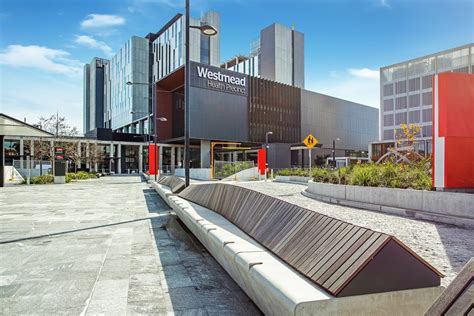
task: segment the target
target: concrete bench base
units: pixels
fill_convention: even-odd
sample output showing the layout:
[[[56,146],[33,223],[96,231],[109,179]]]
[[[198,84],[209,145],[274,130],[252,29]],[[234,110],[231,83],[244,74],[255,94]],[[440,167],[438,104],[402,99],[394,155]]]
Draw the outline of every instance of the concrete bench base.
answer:
[[[170,188],[168,187],[153,181],[151,184],[152,188],[157,192],[167,205],[171,207],[169,203],[168,196],[173,195],[173,194]]]
[[[321,288],[298,273],[222,216],[213,211],[188,201],[178,196],[162,192],[168,203],[183,222],[208,250],[227,272],[265,314],[272,315],[328,315],[332,314],[343,315],[378,315],[382,314],[399,315],[419,315],[424,313],[441,292],[441,288],[431,288],[338,298],[333,297]],[[158,192],[164,189],[159,186],[153,186]]]

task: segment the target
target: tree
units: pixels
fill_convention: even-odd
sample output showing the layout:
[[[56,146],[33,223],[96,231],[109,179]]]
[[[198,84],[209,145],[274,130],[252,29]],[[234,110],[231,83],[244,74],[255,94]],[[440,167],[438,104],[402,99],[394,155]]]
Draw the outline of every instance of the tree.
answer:
[[[91,143],[89,149],[89,153],[88,162],[90,163],[91,167],[97,163],[99,163],[104,160],[105,156],[106,156],[105,153],[99,145],[95,143]]]
[[[41,116],[37,124],[34,124],[38,127],[57,136],[77,136],[79,133],[77,128],[68,124],[64,116],[59,116],[58,114],[52,115],[48,117]]]
[[[74,165],[74,172],[77,173],[77,165],[78,163],[81,159],[83,155],[79,153],[78,147],[78,143],[72,142],[68,142],[64,144],[64,149],[66,158],[71,161]]]

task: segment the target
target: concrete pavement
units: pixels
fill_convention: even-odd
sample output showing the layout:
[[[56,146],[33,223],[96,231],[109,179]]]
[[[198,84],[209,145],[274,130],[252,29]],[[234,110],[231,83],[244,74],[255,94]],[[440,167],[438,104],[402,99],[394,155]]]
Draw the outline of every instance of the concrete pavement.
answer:
[[[129,314],[148,314],[249,315],[261,313],[255,306],[203,247],[180,223],[154,191],[137,177],[109,177],[61,185],[16,186],[0,189],[0,314],[81,314],[85,315],[106,314],[122,315]]]

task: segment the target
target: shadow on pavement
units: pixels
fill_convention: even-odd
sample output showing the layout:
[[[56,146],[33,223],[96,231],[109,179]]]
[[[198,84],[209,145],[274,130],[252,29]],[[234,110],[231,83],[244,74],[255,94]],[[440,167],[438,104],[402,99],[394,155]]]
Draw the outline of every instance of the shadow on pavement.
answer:
[[[211,314],[220,315],[262,315],[260,311],[248,297],[207,251],[199,241],[174,214],[170,212],[169,216],[161,216],[151,219],[151,226],[159,258],[159,263],[165,279],[162,284],[166,289],[170,299],[171,309],[176,313],[193,313],[207,315]],[[169,209],[164,202],[153,189],[145,189],[144,194],[150,213],[163,212],[164,208]]]

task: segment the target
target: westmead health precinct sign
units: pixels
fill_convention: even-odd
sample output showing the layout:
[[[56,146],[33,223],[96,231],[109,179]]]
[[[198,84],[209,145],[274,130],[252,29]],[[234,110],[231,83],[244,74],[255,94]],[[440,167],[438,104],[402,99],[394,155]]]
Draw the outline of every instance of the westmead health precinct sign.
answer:
[[[246,96],[248,92],[247,87],[248,82],[247,75],[212,66],[191,62],[191,85],[197,87],[220,91],[220,92],[229,93]]]

